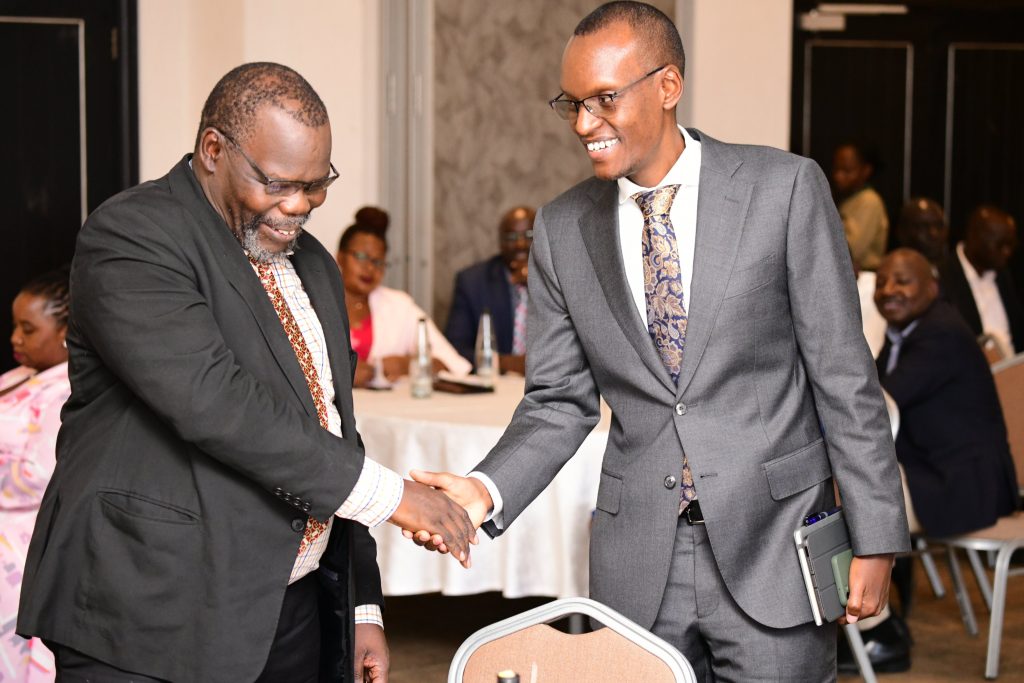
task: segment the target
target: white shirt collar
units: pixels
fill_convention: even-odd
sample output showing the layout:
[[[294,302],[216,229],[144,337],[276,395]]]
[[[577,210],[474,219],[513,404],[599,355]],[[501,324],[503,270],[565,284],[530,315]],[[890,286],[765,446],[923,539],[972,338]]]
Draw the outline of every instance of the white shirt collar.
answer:
[[[988,270],[983,274],[979,274],[966,256],[964,249],[964,244],[962,241],[957,243],[956,248],[956,254],[960,262],[966,278],[969,283],[974,283],[983,282],[987,283],[994,282],[996,278],[996,272],[993,270]]]
[[[697,186],[699,181],[701,158],[701,147],[700,142],[694,139],[684,127],[678,126],[684,140],[684,150],[665,176],[655,187],[673,184],[678,184],[684,186]],[[617,180],[618,188],[618,200],[620,205],[631,200],[632,195],[638,192],[645,192],[655,188],[646,188],[631,181],[625,176]]]

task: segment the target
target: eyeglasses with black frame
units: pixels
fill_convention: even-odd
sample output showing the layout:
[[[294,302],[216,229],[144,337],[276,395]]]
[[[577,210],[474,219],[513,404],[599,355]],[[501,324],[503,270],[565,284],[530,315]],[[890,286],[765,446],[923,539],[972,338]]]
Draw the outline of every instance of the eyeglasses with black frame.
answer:
[[[290,196],[301,190],[308,194],[317,194],[325,191],[340,175],[330,161],[329,166],[332,175],[309,182],[294,180],[275,179],[266,174],[246,153],[239,143],[229,134],[219,127],[210,126],[235,147],[258,176],[256,180],[263,185],[267,194],[274,196]]]
[[[665,64],[648,72],[643,76],[615,91],[607,93],[603,93],[578,100],[567,97],[564,92],[549,101],[549,105],[558,116],[567,121],[576,121],[581,104],[593,116],[605,119],[614,114],[616,109],[616,100],[625,92],[667,67],[670,64]]]

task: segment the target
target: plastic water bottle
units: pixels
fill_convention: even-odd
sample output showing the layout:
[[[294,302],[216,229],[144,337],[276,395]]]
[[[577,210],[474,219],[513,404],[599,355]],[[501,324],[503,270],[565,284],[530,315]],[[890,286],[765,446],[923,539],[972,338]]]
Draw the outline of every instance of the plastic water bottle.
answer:
[[[492,318],[489,310],[485,309],[482,314],[479,323],[475,346],[475,361],[476,373],[478,377],[492,384],[499,372],[496,342]]]
[[[413,398],[427,398],[431,396],[433,387],[432,358],[428,335],[427,320],[420,317],[417,328],[417,349],[415,357],[410,361],[410,376],[411,394]]]

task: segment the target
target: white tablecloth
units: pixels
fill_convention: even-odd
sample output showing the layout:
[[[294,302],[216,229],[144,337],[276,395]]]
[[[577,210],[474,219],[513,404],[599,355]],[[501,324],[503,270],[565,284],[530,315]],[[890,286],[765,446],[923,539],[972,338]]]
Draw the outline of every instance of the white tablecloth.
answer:
[[[378,558],[385,596],[440,592],[453,596],[500,590],[506,597],[543,596],[566,597],[587,595],[589,524],[596,500],[601,460],[607,439],[609,417],[606,410],[601,423],[549,486],[501,537],[493,540],[480,531],[480,545],[472,547],[472,569],[466,570],[452,558],[425,551],[403,537],[397,527],[386,523],[371,531],[378,544]],[[499,439],[523,393],[523,378],[500,377],[494,394],[451,395],[436,392],[430,399],[411,399],[408,384],[400,383],[392,391],[355,390],[355,413],[368,456],[406,476],[411,468],[467,474]]]

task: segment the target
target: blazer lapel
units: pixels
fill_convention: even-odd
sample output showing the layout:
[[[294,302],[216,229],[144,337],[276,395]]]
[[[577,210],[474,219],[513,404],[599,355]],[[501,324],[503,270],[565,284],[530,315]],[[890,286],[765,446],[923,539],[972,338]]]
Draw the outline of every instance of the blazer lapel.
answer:
[[[721,143],[697,132],[693,131],[701,140],[702,159],[699,182],[694,265],[689,298],[686,342],[677,395],[682,395],[692,378],[708,342],[735,261],[753,186],[732,177],[742,162]]]
[[[304,375],[278,316],[249,261],[240,245],[223,220],[211,207],[187,162],[188,156],[172,172],[170,179],[172,192],[187,199],[189,210],[201,224],[205,235],[218,259],[221,272],[246,303],[269,347],[274,358],[308,414],[316,418],[317,413]]]
[[[316,239],[304,233],[292,258],[294,265],[323,329],[335,390],[335,403],[342,418],[344,435],[348,437],[355,434],[355,429],[351,379],[352,367],[349,353],[350,347],[347,319],[342,316],[343,309],[338,305],[338,298],[332,293],[329,278],[332,274],[324,272],[324,260],[314,253],[310,247],[303,248],[303,242]]]
[[[582,236],[601,287],[614,317],[633,348],[650,371],[672,393],[676,393],[676,386],[657,353],[644,321],[640,316],[630,292],[623,265],[618,232],[618,213],[616,183],[605,183],[600,188],[590,209],[580,217],[579,223]]]

